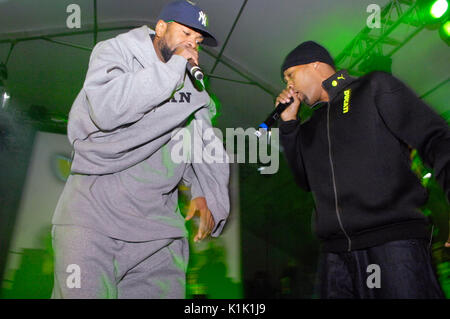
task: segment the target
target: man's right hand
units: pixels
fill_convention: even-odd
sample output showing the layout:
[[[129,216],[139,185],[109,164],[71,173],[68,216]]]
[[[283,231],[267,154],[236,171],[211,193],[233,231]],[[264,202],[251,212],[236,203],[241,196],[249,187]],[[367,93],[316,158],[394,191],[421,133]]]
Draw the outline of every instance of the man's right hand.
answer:
[[[288,89],[283,90],[277,98],[276,100],[275,107],[280,103],[287,103],[289,102],[291,97],[294,99],[293,103],[284,110],[281,114],[281,118],[283,121],[296,120],[299,109],[301,102],[297,95],[291,88],[286,88]]]
[[[200,65],[198,63],[199,56],[198,58],[198,51],[194,48],[190,46],[180,46],[175,50],[174,54],[182,56],[192,63],[196,65]]]

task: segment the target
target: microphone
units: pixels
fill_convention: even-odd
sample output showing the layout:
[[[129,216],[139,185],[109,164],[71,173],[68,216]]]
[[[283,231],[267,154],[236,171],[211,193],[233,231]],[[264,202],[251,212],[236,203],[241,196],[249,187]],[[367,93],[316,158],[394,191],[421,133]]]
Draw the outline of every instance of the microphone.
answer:
[[[281,113],[290,105],[292,104],[294,100],[292,96],[289,101],[290,102],[284,103],[279,103],[277,107],[270,114],[263,123],[259,125],[259,128],[263,128],[264,130],[268,130],[280,117]]]
[[[199,81],[202,81],[204,77],[203,71],[202,71],[200,67],[196,65],[191,63],[190,60],[188,60],[186,66],[186,68],[193,77]]]

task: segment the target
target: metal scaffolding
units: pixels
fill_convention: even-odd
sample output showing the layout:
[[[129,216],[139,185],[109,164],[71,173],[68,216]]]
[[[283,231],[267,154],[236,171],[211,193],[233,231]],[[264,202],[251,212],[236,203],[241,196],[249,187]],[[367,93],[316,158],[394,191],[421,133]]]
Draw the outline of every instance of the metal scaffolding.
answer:
[[[376,28],[364,27],[336,58],[335,63],[339,68],[348,70],[350,74],[360,75],[365,73],[364,63],[369,62],[372,57],[385,57],[390,58],[402,47],[421,31],[424,27],[420,20],[418,2],[413,0],[392,0],[386,6],[381,9],[381,28]],[[390,37],[394,30],[398,28],[401,24],[412,27],[413,31],[402,35],[401,39]]]
[[[367,72],[367,67],[373,58],[378,57],[389,59],[402,47],[422,30],[424,26],[420,21],[418,1],[414,0],[392,0],[380,11],[381,23],[381,28],[371,28],[366,25],[335,59],[336,66],[340,69],[347,69],[350,74],[361,75]],[[97,19],[97,1],[93,0],[93,23],[81,31],[61,32],[61,30],[39,31],[33,34],[12,35],[8,38],[0,40],[0,43],[10,43],[10,48],[4,65],[6,65],[15,46],[21,42],[36,40],[42,40],[90,52],[97,42],[98,33],[103,32],[127,30],[141,26],[143,24],[135,23],[106,27],[99,27]],[[277,89],[271,85],[228,58],[223,54],[230,38],[244,10],[248,0],[244,0],[228,33],[226,39],[219,52],[202,47],[201,51],[215,59],[214,65],[206,76],[214,79],[228,81],[246,85],[254,85],[273,97],[278,94]],[[80,35],[93,34],[93,47],[88,47],[60,40],[56,38]],[[215,67],[220,63],[246,80],[238,80],[214,75]],[[401,25],[408,25],[412,31],[402,35],[401,39],[393,38],[391,33]],[[432,92],[450,80],[446,79],[427,92]],[[60,121],[60,125],[65,125],[65,121]]]

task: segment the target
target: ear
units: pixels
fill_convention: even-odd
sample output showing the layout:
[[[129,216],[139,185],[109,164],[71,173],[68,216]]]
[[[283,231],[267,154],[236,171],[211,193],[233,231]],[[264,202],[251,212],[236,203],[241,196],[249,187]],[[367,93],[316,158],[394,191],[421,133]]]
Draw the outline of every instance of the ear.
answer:
[[[159,19],[155,27],[155,32],[157,37],[162,37],[166,33],[168,25],[165,21]]]

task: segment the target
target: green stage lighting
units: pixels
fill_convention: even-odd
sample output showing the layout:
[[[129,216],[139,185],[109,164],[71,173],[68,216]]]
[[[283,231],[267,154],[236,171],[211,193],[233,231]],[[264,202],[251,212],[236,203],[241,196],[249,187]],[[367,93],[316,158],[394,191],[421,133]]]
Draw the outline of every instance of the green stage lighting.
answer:
[[[431,16],[436,19],[438,19],[442,17],[446,12],[448,8],[448,4],[447,0],[436,0],[432,5],[430,11]]]
[[[442,29],[444,33],[447,37],[450,36],[450,21],[445,22],[442,26]]]
[[[441,25],[439,32],[440,36],[443,41],[447,43],[447,45],[450,45],[450,21],[447,21]]]
[[[449,8],[448,0],[418,0],[418,16],[422,24],[428,29],[435,29],[439,28],[440,24],[447,19],[448,13],[448,6]]]

